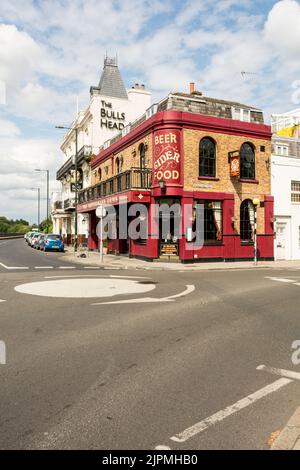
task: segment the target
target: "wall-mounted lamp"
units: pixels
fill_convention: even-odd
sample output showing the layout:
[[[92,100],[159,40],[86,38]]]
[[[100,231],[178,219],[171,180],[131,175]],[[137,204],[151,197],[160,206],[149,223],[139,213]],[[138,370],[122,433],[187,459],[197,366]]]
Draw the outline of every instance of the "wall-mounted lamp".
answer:
[[[158,185],[159,183],[159,187],[163,192],[166,188],[166,184],[164,180],[162,178],[160,181],[159,179]]]

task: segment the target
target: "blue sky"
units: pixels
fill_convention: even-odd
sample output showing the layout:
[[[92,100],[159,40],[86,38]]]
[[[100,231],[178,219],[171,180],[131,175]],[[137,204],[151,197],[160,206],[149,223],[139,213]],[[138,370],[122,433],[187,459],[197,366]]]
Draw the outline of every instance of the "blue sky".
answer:
[[[272,113],[284,112],[300,106],[293,93],[300,76],[299,52],[300,40],[300,3],[295,0],[187,0],[183,1],[173,0],[0,0],[0,82],[6,86],[6,99],[0,96],[0,215],[35,219],[35,195],[29,188],[42,184],[41,175],[33,173],[35,167],[51,168],[51,190],[59,188],[55,178],[55,171],[62,163],[62,155],[59,148],[61,133],[53,128],[57,124],[69,124],[76,113],[76,95],[82,108],[88,104],[89,87],[98,83],[106,50],[109,55],[118,54],[119,65],[127,88],[136,82],[143,83],[152,91],[154,103],[170,91],[188,91],[188,82],[193,81],[205,95],[240,101],[264,109],[267,121]],[[250,72],[243,77],[241,71]]]

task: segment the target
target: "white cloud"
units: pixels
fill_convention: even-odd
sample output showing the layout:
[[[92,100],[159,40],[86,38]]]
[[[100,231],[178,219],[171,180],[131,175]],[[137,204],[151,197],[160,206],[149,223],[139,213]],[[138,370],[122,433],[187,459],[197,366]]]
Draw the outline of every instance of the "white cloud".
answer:
[[[31,221],[36,221],[36,194],[29,188],[36,187],[40,187],[43,200],[42,203],[42,212],[44,218],[46,211],[46,194],[45,173],[35,172],[35,168],[50,169],[50,192],[59,190],[59,184],[55,178],[56,171],[62,165],[62,158],[59,150],[58,143],[49,139],[25,139],[20,137],[13,138],[12,136],[1,139],[0,158],[0,186],[1,190],[0,207],[0,214],[11,218],[22,217]]]
[[[299,54],[300,36],[300,6],[298,2],[294,0],[282,0],[275,5],[270,12],[265,26],[265,39],[273,48],[274,55],[282,54],[283,56],[292,55],[296,58]]]
[[[16,136],[20,134],[20,131],[15,123],[7,119],[1,118],[0,119],[0,137],[7,137]]]

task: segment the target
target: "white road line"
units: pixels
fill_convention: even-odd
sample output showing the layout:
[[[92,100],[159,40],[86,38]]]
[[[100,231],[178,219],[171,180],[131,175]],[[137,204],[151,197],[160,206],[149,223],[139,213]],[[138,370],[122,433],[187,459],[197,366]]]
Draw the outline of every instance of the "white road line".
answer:
[[[53,269],[53,266],[36,266],[35,269]]]
[[[104,267],[105,270],[119,270],[122,268],[118,267]]]
[[[253,393],[233,404],[203,420],[188,428],[182,432],[170,438],[172,440],[176,442],[184,442],[198,434],[202,432],[211,426],[223,420],[229,416],[245,408],[254,403],[258,400],[276,391],[292,382],[292,380],[285,378],[280,378],[274,382]]]
[[[94,274],[96,275],[90,274],[73,275],[69,274],[71,275],[58,275],[48,276],[44,276],[44,279],[65,278],[71,279],[76,278],[106,278],[108,277],[102,274]]]
[[[260,370],[268,372],[272,374],[277,375],[284,377],[286,377],[292,379],[300,380],[300,373],[299,373],[292,371],[283,369],[275,368],[264,365],[261,365],[257,367],[257,370]]]
[[[0,299],[0,304],[2,302],[6,302],[6,300]]]
[[[117,278],[133,279],[151,279],[150,277],[136,276],[132,276],[116,275],[109,275],[108,277],[112,278],[116,278],[119,279]]]
[[[193,285],[186,285],[186,290],[178,294],[177,294],[167,297],[168,299],[172,299],[182,297],[187,295],[191,293],[195,290],[195,286]]]
[[[282,278],[270,277],[264,277],[267,279],[279,282],[288,283],[295,283],[298,281],[291,279]]]
[[[0,261],[0,265],[4,268],[8,270],[15,269],[29,269],[29,267],[10,267],[1,262]]]
[[[60,266],[59,269],[76,269],[75,266],[65,266],[67,267],[63,266]]]
[[[172,296],[161,298],[148,297],[140,298],[129,299],[116,301],[106,302],[94,303],[90,305],[100,305],[117,304],[121,304],[142,303],[146,303],[167,302],[171,302],[180,297],[185,296],[189,294],[195,290],[195,286],[193,285],[186,285],[186,290],[178,294],[176,294]]]
[[[96,266],[87,267],[89,266],[84,266],[84,269],[96,269],[97,270],[101,268]]]

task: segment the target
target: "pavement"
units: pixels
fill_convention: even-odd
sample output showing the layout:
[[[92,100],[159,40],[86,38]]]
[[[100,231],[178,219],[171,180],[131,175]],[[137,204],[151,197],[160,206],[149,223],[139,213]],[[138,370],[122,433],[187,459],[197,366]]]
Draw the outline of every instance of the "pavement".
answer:
[[[300,406],[299,406],[286,425],[283,430],[279,432],[279,434],[277,438],[274,442],[272,446],[272,450],[300,450]]]
[[[270,436],[283,429],[299,405],[300,387],[300,366],[293,362],[293,343],[299,339],[300,270],[297,266],[197,271],[173,270],[140,271],[133,269],[81,265],[67,260],[65,255],[39,252],[29,248],[23,240],[0,241],[0,449],[147,449],[166,448],[182,451],[189,449],[269,449]]]
[[[164,262],[159,260],[151,262],[126,256],[108,254],[103,256],[103,262],[101,262],[99,252],[89,251],[82,251],[78,253],[75,253],[73,247],[66,247],[65,253],[63,257],[64,261],[89,266],[95,266],[109,268],[131,269],[140,270],[146,270],[191,271],[222,270],[237,269],[267,268],[271,269],[276,268],[291,268],[300,269],[300,260],[294,261],[259,261],[257,265],[255,266],[253,261],[231,262],[212,262],[204,263],[198,262],[189,264],[185,264],[180,262]],[[79,257],[83,254],[86,257]]]

